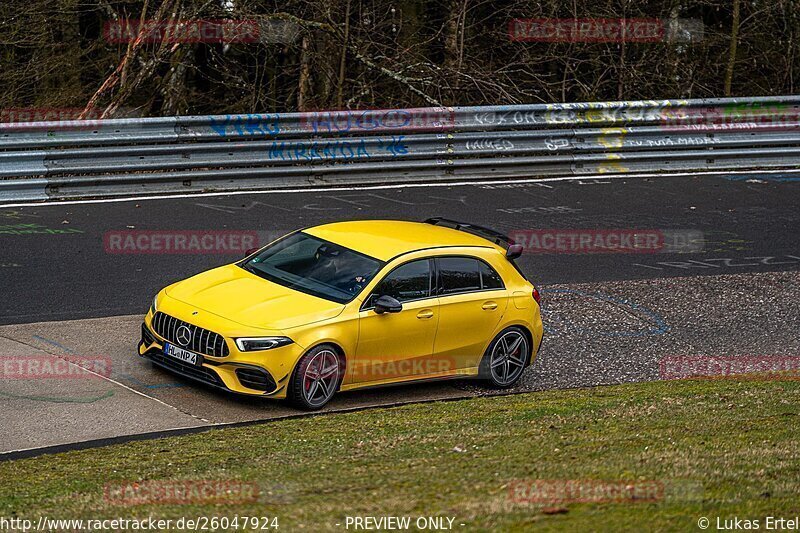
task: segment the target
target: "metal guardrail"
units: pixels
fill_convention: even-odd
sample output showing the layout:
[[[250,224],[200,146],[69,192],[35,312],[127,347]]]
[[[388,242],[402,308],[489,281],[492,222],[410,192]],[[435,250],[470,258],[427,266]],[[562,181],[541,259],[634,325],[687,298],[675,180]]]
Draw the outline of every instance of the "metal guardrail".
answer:
[[[327,184],[349,184],[506,177],[563,176],[635,172],[714,171],[741,169],[800,168],[800,96],[733,99],[677,100],[380,110],[149,118],[0,124],[0,201],[39,200],[165,192],[297,187]]]

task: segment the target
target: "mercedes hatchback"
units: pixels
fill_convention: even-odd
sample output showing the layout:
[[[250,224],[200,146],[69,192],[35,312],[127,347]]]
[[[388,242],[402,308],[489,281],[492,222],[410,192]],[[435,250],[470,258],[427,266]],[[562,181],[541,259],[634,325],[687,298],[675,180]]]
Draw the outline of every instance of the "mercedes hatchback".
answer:
[[[523,248],[495,230],[435,217],[422,222],[376,220],[332,223],[296,231],[249,255],[240,262],[216,268],[168,286],[157,294],[143,322],[139,353],[157,365],[199,381],[231,392],[287,399],[302,409],[321,409],[336,392],[415,381],[475,377],[496,388],[514,386],[539,350],[543,333],[537,289],[528,281],[514,262]]]

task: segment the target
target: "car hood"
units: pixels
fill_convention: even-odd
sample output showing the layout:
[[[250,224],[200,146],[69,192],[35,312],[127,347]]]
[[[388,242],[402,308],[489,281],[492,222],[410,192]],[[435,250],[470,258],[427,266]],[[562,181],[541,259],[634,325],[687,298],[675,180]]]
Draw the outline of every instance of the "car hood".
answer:
[[[306,294],[269,281],[250,273],[235,265],[227,265],[201,273],[171,286],[166,289],[167,295],[196,308],[244,325],[258,328],[283,330],[324,320],[338,316],[344,310],[344,305]]]

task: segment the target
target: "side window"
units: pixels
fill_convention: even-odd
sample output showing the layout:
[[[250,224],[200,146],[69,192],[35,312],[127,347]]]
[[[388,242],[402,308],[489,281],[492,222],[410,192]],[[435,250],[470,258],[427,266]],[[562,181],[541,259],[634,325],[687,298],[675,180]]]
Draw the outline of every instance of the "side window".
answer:
[[[372,298],[384,295],[391,296],[402,302],[424,298],[431,296],[431,274],[430,263],[428,259],[412,261],[397,268],[386,276],[377,286],[373,292]]]
[[[441,294],[456,294],[466,292],[472,292],[481,290],[500,289],[504,286],[501,277],[492,267],[480,260],[466,257],[443,257],[438,259],[441,287]]]
[[[482,290],[498,289],[502,289],[504,285],[500,276],[491,266],[479,260],[479,264],[482,286]]]
[[[479,261],[465,257],[443,257],[438,259],[438,263],[441,283],[441,294],[455,294],[464,292],[477,291],[481,289],[481,279],[479,267]]]

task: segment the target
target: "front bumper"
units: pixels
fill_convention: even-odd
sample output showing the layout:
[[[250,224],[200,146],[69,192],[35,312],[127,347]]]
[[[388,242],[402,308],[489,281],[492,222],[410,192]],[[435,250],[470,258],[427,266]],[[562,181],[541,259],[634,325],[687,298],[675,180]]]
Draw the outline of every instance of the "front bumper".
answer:
[[[141,339],[138,345],[139,355],[150,359],[155,365],[187,378],[224,391],[238,394],[276,398],[285,398],[287,385],[290,375],[301,349],[295,344],[263,352],[242,353],[237,350],[233,342],[227,343],[234,347],[226,357],[216,358],[201,354],[202,360],[201,365],[194,365],[164,354],[164,345],[167,340],[159,336],[152,327],[152,313],[148,313],[142,326]]]

